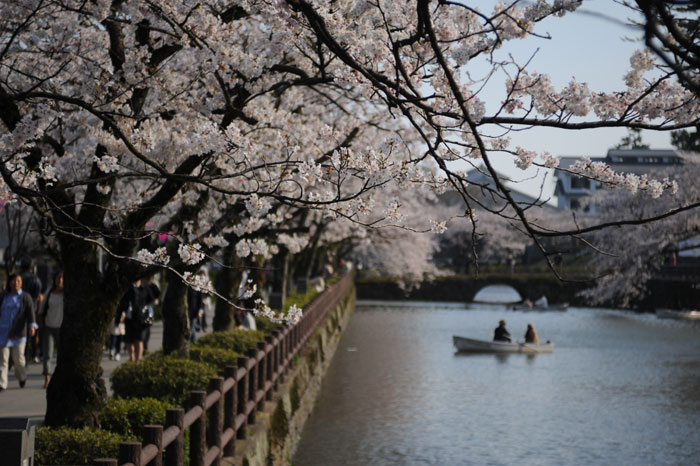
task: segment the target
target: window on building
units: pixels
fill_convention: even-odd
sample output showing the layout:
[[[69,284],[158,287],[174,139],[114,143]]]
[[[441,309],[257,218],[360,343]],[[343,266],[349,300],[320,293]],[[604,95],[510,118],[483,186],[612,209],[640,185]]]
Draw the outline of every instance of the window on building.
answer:
[[[571,188],[574,189],[589,189],[590,183],[589,185],[589,181],[587,178],[577,177],[572,177],[571,180]]]

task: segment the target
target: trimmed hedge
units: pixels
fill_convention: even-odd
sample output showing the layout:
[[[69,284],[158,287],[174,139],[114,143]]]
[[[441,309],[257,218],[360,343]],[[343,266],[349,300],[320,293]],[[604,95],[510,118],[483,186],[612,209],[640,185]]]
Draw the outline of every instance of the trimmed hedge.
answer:
[[[285,310],[294,305],[301,309],[312,301],[320,292],[316,291],[315,289],[309,288],[307,292],[302,294],[295,292],[293,293],[285,299]]]
[[[237,329],[227,331],[210,333],[197,340],[195,344],[191,346],[191,350],[197,347],[206,347],[219,348],[234,351],[240,354],[245,354],[249,348],[256,348],[258,342],[264,341],[265,334],[261,331],[257,330]]]
[[[256,326],[257,330],[262,332],[267,335],[271,335],[274,330],[282,327],[282,324],[272,322],[271,320],[265,317],[259,316],[255,317]]]
[[[54,428],[40,427],[36,429],[35,446],[35,465],[90,465],[94,458],[117,458],[119,453],[119,444],[123,441],[141,441],[135,437],[87,427],[80,429],[65,427]]]
[[[231,350],[222,348],[200,345],[192,345],[189,356],[191,360],[207,364],[215,368],[221,376],[224,374],[224,368],[228,365],[237,365],[237,361],[241,354]]]
[[[108,398],[106,406],[99,415],[100,427],[106,430],[124,435],[142,435],[142,429],[144,425],[153,424],[165,425],[166,409],[177,407],[171,403],[153,398],[132,399],[112,398]]]
[[[176,355],[163,356],[161,352],[146,358],[139,363],[126,362],[115,369],[110,378],[112,389],[115,396],[123,398],[140,398],[155,397],[182,407],[189,399],[190,391],[206,389],[210,378],[218,376],[217,371],[212,365],[181,358]]]

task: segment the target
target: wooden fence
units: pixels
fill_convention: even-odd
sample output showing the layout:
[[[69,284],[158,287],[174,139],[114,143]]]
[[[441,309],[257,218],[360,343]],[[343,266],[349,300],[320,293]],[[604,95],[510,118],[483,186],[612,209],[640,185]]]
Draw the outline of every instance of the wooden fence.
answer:
[[[258,348],[249,350],[247,357],[239,357],[237,366],[226,366],[224,377],[212,378],[207,391],[191,391],[190,408],[186,413],[182,408],[168,409],[166,415],[166,425],[147,425],[143,427],[143,443],[133,442],[124,442],[120,444],[119,459],[93,459],[93,466],[164,466],[182,466],[184,462],[184,430],[190,427],[190,466],[219,466],[223,456],[233,456],[235,452],[235,439],[246,439],[246,426],[256,423],[256,412],[262,409],[264,402],[272,399],[272,395],[284,381],[289,370],[293,367],[295,358],[317,327],[348,293],[353,283],[352,274],[347,274],[328,288],[304,308],[302,317],[296,325],[283,327],[258,344]]]

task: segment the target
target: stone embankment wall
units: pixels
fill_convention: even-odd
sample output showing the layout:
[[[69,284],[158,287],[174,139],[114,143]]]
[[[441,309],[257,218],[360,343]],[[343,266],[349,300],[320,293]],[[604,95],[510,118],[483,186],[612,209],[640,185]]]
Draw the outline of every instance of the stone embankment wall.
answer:
[[[316,335],[311,338],[286,379],[286,383],[282,385],[271,401],[266,402],[263,412],[258,412],[256,425],[248,427],[247,440],[236,440],[236,456],[223,458],[224,465],[249,466],[290,465],[292,457],[300,440],[304,423],[311,414],[316,398],[320,391],[322,380],[338,345],[355,305],[355,291],[354,286],[348,294],[329,314],[325,322],[318,327]]]

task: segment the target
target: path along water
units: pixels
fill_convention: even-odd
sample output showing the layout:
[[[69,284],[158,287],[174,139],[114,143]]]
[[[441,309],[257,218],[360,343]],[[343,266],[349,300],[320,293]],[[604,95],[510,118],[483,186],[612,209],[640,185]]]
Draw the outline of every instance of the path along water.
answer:
[[[653,315],[601,309],[570,309],[566,312],[511,312],[502,305],[419,303],[359,303],[326,376],[315,410],[307,423],[293,461],[298,466],[395,465],[696,465],[700,459],[700,327],[699,323],[660,319]],[[528,322],[534,323],[542,340],[550,339],[556,344],[553,355],[457,355],[452,346],[452,334],[489,339],[499,319],[505,319],[512,335],[522,339]]]
[[[28,417],[43,420],[46,410],[46,392],[43,388],[44,380],[42,373],[42,363],[27,362],[27,382],[25,388],[20,388],[14,374],[14,370],[10,370],[8,380],[8,389],[0,393],[0,417]],[[101,363],[103,371],[103,378],[109,394],[111,395],[111,387],[109,379],[115,368],[129,360],[124,348],[119,361],[110,360],[107,351],[103,352]],[[151,328],[151,338],[149,344],[149,351],[156,351],[162,348],[163,330],[163,321],[157,321]],[[212,322],[212,316],[208,315],[208,322]],[[199,332],[200,337],[203,332]],[[55,360],[53,366],[55,367]]]

